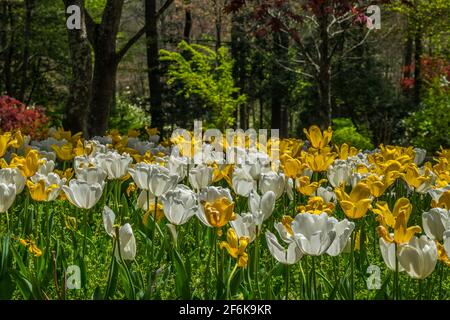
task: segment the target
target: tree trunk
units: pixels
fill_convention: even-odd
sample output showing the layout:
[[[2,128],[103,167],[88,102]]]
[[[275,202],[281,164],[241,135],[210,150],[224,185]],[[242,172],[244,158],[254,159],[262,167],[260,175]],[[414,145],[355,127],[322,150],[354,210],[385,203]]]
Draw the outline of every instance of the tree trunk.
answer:
[[[88,39],[83,10],[82,12],[81,25],[81,30],[68,30],[70,57],[72,77],[69,88],[69,96],[66,105],[63,124],[66,130],[71,130],[73,133],[82,131],[87,136],[86,116],[89,109],[89,105],[91,94],[92,73],[91,48]],[[71,5],[78,5],[83,8],[83,0],[64,0],[65,9]]]
[[[109,0],[106,5],[104,10],[101,24],[97,28],[93,46],[95,55],[92,85],[92,92],[88,122],[88,131],[90,136],[103,135],[106,131],[108,127],[108,122],[110,114],[114,91],[118,64],[120,60],[116,54],[116,42],[122,11],[124,0]]]
[[[413,48],[414,42],[413,44],[413,39],[410,34],[408,34],[407,39],[405,46],[404,59],[404,68],[403,77],[404,79],[411,78],[411,68],[413,61]],[[409,92],[408,88],[404,88],[403,92],[407,96]]]
[[[318,17],[319,23],[320,41],[319,50],[320,54],[319,61],[319,69],[317,83],[318,83],[319,103],[320,107],[319,114],[322,126],[330,126],[332,118],[331,89],[331,63],[329,55],[329,45],[328,22],[328,16],[325,11],[324,6],[320,6],[322,11]]]
[[[183,38],[186,42],[190,43],[190,39],[192,27],[192,20],[191,5],[191,1],[189,0],[187,1],[185,1],[186,8],[185,9],[185,22],[184,27]]]
[[[4,70],[5,86],[7,95],[12,97],[14,96],[12,78],[12,61],[14,54],[14,46],[15,42],[14,31],[14,15],[12,11],[12,6],[9,2],[5,4],[6,8],[5,13],[8,17],[9,26],[8,31],[10,34],[9,38],[9,42],[7,45],[7,50],[5,47],[4,58]]]
[[[162,134],[164,127],[164,115],[162,107],[162,90],[159,59],[158,32],[156,13],[156,0],[146,0],[145,5],[146,36],[147,63],[149,88],[150,94],[151,116],[152,126],[158,128]]]
[[[30,42],[31,32],[32,12],[34,7],[34,0],[25,0],[24,3],[25,16],[23,38],[24,36],[23,45],[22,63],[21,76],[22,76],[18,98],[19,100],[24,101],[25,95],[28,85],[28,75],[29,63],[30,45],[29,47]]]
[[[288,112],[285,99],[288,90],[285,81],[287,71],[283,69],[277,61],[287,61],[289,39],[287,35],[283,33],[276,33],[273,37],[273,51],[276,61],[275,59],[272,66],[271,83],[271,97],[272,125],[272,129],[279,129],[281,138],[287,137],[288,133]]]

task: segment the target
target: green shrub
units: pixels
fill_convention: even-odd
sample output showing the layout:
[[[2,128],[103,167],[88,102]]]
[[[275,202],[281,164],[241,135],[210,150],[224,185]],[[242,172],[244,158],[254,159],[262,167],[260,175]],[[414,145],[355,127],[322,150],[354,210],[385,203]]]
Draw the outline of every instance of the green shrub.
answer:
[[[370,150],[374,148],[370,138],[365,134],[358,132],[358,130],[352,122],[351,119],[345,118],[338,118],[333,120],[333,136],[332,140],[334,144],[339,145],[346,143],[351,146],[361,149],[366,150]]]
[[[409,117],[405,119],[403,124],[406,131],[406,139],[412,144],[417,147],[423,148],[431,152],[438,150],[440,146],[446,147],[450,147],[450,136],[449,132],[450,124],[450,97],[448,85],[444,86],[438,78],[430,88],[429,88],[420,110],[411,114]]]
[[[150,117],[138,104],[130,102],[128,99],[119,96],[116,101],[116,105],[114,110],[109,120],[109,127],[117,129],[122,133],[126,133],[131,129],[142,129],[146,126],[150,124]]]

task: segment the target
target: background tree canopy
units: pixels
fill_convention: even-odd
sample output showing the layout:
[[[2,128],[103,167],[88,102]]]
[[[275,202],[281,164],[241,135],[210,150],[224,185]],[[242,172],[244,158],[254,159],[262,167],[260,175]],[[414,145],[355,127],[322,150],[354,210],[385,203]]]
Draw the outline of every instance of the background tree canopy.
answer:
[[[40,106],[49,120],[48,126],[63,126],[73,131],[82,131],[86,136],[103,134],[108,128],[118,128],[123,131],[151,126],[166,134],[176,127],[192,128],[194,119],[203,119],[205,127],[230,128],[278,128],[282,136],[301,136],[303,128],[312,124],[336,127],[336,137],[364,148],[383,143],[411,144],[432,150],[449,145],[450,103],[449,93],[450,67],[450,27],[447,20],[450,15],[450,2],[443,0],[378,1],[296,0],[85,0],[6,0],[0,2],[0,96],[9,96],[29,106]],[[77,4],[81,9],[81,30],[66,29],[67,7]],[[366,7],[372,3],[381,7],[381,30],[370,30],[371,19],[366,16]]]

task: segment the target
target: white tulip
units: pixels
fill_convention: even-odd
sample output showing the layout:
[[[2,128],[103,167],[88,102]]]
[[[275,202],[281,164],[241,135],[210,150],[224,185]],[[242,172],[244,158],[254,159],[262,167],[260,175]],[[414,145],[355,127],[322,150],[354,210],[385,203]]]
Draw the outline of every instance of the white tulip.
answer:
[[[212,183],[213,172],[212,168],[205,165],[198,165],[198,166],[191,168],[189,172],[189,181],[193,189],[194,189],[198,192]]]
[[[149,194],[148,190],[142,190],[140,194],[137,199],[136,206],[137,209],[141,209],[145,211],[148,211],[149,209],[149,204],[153,205],[155,203],[156,199],[153,195],[150,194],[150,199],[149,196],[148,198]]]
[[[0,183],[9,184],[11,184],[15,186],[16,190],[16,194],[20,194],[23,190],[26,182],[26,178],[22,175],[21,171],[17,168],[3,168],[5,169],[0,169]]]
[[[75,169],[76,178],[81,181],[87,182],[89,184],[93,184],[97,183],[100,184],[104,182],[107,176],[107,174],[102,168],[97,166],[89,167],[82,166]]]
[[[151,194],[156,197],[159,197],[166,193],[168,190],[173,189],[176,185],[178,181],[178,175],[171,175],[168,169],[159,165],[150,164],[142,163],[138,163],[134,169],[131,168],[128,170],[137,186],[139,188],[143,190],[149,190]]]
[[[260,190],[263,194],[269,191],[270,191],[274,192],[277,199],[281,197],[284,191],[285,187],[285,178],[284,174],[278,174],[273,171],[269,171],[271,172],[263,173],[261,174],[259,182],[259,186]]]
[[[178,185],[175,189],[168,191],[165,195],[161,197],[164,213],[166,217],[172,224],[177,225],[182,225],[186,223],[190,218],[196,214],[198,210],[197,201],[197,197],[195,193],[185,185]]]
[[[399,252],[399,262],[409,276],[415,279],[423,279],[429,276],[434,271],[438,257],[437,247],[435,242],[424,235],[419,238],[415,236],[411,239],[409,243],[401,246]]]
[[[80,208],[85,209],[90,209],[98,202],[102,195],[104,186],[104,183],[101,184],[99,183],[90,184],[84,181],[74,179],[69,182],[69,186],[63,185],[62,187],[65,194],[69,201],[74,205]]]
[[[238,238],[243,237],[247,237],[249,240],[249,242],[253,242],[255,240],[256,236],[256,221],[254,216],[250,213],[247,213],[243,215],[236,214],[236,219],[230,222],[231,227],[234,229]]]
[[[342,184],[347,185],[352,174],[352,170],[351,166],[348,165],[346,161],[338,160],[337,160],[331,165],[330,165],[327,171],[327,176],[328,180],[333,187],[338,187]]]
[[[303,213],[297,215],[292,223],[292,232],[293,230],[295,241],[303,253],[313,256],[319,256],[326,252],[335,239],[336,237],[336,231],[334,230],[334,226],[338,221],[334,218],[330,217],[325,212],[319,215],[307,213]]]
[[[178,178],[178,182],[182,181],[186,176],[187,174],[187,167],[188,159],[185,157],[172,156],[174,155],[170,156],[166,164],[168,169],[169,169],[170,174],[174,175],[178,175],[179,179]]]
[[[37,173],[44,175],[47,175],[53,171],[55,167],[55,162],[52,160],[47,160],[40,164]]]
[[[445,230],[450,229],[450,211],[442,208],[434,208],[426,212],[424,212],[422,216],[423,227],[425,232],[428,237],[435,240],[442,241],[443,239],[443,234]]]
[[[16,189],[15,185],[11,184],[0,183],[0,213],[3,213],[7,211],[12,205],[13,204],[16,197]]]
[[[351,234],[355,228],[355,224],[352,222],[350,222],[346,219],[338,222],[334,225],[334,230],[336,234],[334,241],[331,243],[330,247],[326,251],[328,255],[333,256],[337,256],[342,253],[348,243],[349,243]]]
[[[450,230],[448,230],[444,232],[443,238],[444,244],[444,248],[446,252],[446,253],[450,260]]]
[[[316,195],[320,197],[324,200],[325,203],[334,202],[336,201],[336,196],[332,188],[328,186],[329,187],[323,188],[325,187],[319,187],[316,191]]]
[[[285,264],[291,265],[296,263],[302,258],[303,254],[299,247],[294,242],[290,243],[287,249],[280,245],[275,235],[267,230],[266,235],[266,241],[269,251],[274,258],[280,263]]]
[[[415,154],[414,163],[419,166],[425,159],[427,151],[424,149],[418,148],[414,148]]]
[[[104,227],[107,234],[114,238],[115,236],[114,226],[115,218],[115,213],[107,206],[105,206],[103,210],[103,216],[102,214]]]
[[[294,182],[292,178],[289,178],[285,180],[285,187],[286,193],[291,201],[293,200],[293,192]]]
[[[395,271],[396,269],[396,252],[395,243],[388,242],[382,238],[379,239],[380,250],[384,261],[386,265],[390,270]],[[397,262],[398,271],[403,273],[404,269],[399,262]],[[397,249],[397,251],[401,250],[400,249],[400,245]],[[397,253],[397,261],[398,259],[398,252]]]
[[[256,219],[257,226],[260,228],[264,221],[268,219],[272,214],[275,207],[275,202],[276,200],[275,193],[271,191],[266,192],[262,197],[257,192],[253,191],[249,194],[248,200],[248,204],[250,211]]]
[[[129,165],[131,164],[133,160],[130,155],[125,153],[122,155],[116,152],[109,152],[105,154],[100,154],[95,157],[100,167],[107,173],[108,179],[112,180],[119,179],[123,178],[128,172]]]
[[[120,256],[124,260],[134,260],[136,255],[136,241],[130,224],[126,222],[126,224],[119,228],[119,243],[116,243],[115,252],[115,256],[117,260],[120,260]],[[103,210],[103,222],[106,233],[113,238],[117,240],[116,232],[114,224],[116,218],[115,214],[109,207],[105,206]]]
[[[136,242],[131,225],[128,222],[119,229],[120,253],[120,257],[121,256],[123,260],[129,260],[131,261],[135,259],[136,253]],[[118,255],[118,250],[116,250],[116,258],[120,258]]]
[[[289,244],[293,242],[295,242],[295,238],[293,234],[289,233],[285,226],[280,222],[276,222],[274,226],[282,240],[287,243]]]
[[[251,191],[256,189],[256,180],[254,180],[248,171],[248,168],[242,167],[236,167],[233,172],[232,177],[232,182],[233,188],[236,194],[237,194],[244,197],[248,197]]]

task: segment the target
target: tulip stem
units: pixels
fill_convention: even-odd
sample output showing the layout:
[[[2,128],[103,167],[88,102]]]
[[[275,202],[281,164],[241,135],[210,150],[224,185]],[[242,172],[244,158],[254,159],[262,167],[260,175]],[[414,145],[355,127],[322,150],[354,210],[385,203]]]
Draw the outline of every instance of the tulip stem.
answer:
[[[116,242],[113,238],[113,248],[112,253],[110,266],[108,276],[107,289],[106,287],[104,298],[107,299],[109,298],[112,284],[111,285],[114,269],[114,264],[115,254]]]
[[[10,223],[8,210],[6,210],[6,215],[7,227],[7,231],[9,235],[10,233]]]
[[[288,296],[289,292],[290,282],[290,266],[288,265],[286,265],[286,294],[285,299],[288,300],[289,300]]]
[[[399,299],[398,288],[398,284],[399,278],[398,280],[399,274],[398,255],[398,246],[396,242],[395,244],[395,264],[394,283],[394,300],[398,300]]]
[[[236,273],[238,267],[238,263],[236,263],[228,279],[227,284],[227,299],[231,299],[231,282],[233,278],[235,273]]]
[[[316,258],[315,256],[311,256],[312,260],[312,271],[311,269],[312,274],[313,288],[313,292],[312,296],[314,297],[314,300],[317,300],[318,297],[317,292],[316,274],[316,267],[315,262]]]

